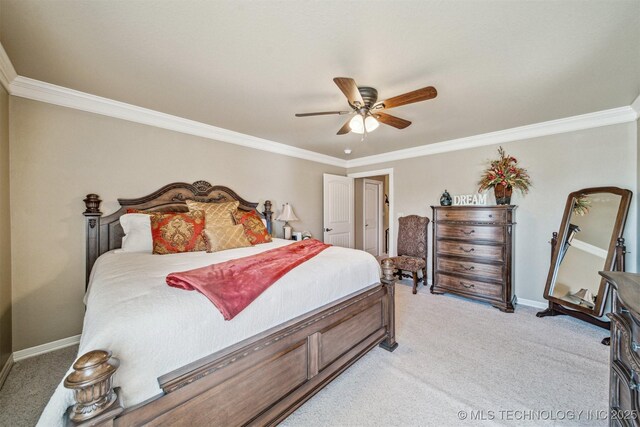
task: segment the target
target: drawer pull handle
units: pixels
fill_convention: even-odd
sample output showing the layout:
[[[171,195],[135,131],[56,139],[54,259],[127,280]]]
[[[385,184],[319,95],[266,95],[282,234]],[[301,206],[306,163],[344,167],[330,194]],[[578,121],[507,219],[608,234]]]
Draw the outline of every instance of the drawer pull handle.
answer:
[[[476,231],[472,229],[471,231],[467,232],[463,230],[461,230],[463,234],[468,235],[470,235],[474,233]]]
[[[631,390],[635,390],[639,392],[640,392],[640,383],[636,382],[633,378],[633,375],[630,379],[629,384],[629,389]]]
[[[640,344],[638,344],[638,343],[634,341],[631,346],[632,350],[638,352],[636,351],[640,351]]]
[[[463,270],[470,271],[475,269],[475,267],[474,266],[468,267],[463,266],[465,265],[460,265],[460,266]]]
[[[461,281],[460,280],[460,284],[464,287],[468,289],[473,288],[474,286],[474,284],[467,284]]]
[[[461,246],[460,245],[460,250],[461,250],[467,253],[474,252],[475,250],[475,248],[472,248],[468,250]]]

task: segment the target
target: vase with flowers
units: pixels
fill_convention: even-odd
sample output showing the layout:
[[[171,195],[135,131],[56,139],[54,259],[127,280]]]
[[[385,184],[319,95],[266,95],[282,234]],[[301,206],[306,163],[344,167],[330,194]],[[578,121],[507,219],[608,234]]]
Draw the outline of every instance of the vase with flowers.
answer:
[[[518,166],[518,161],[515,157],[507,155],[503,148],[499,146],[498,150],[499,158],[490,162],[489,167],[484,171],[480,180],[478,193],[493,188],[495,193],[496,203],[499,205],[507,205],[511,203],[511,196],[514,188],[521,191],[522,194],[526,194],[532,185],[530,177],[526,169]]]

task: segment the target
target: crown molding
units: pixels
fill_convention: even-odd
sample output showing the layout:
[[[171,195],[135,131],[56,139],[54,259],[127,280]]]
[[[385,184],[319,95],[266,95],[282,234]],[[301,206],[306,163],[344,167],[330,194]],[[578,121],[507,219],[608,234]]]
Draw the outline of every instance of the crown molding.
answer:
[[[466,149],[505,143],[587,129],[635,121],[638,117],[636,110],[631,106],[627,106],[555,120],[462,138],[435,143],[354,159],[347,161],[347,168],[359,167],[412,158]]]
[[[187,134],[255,149],[330,165],[346,168],[346,161],[338,158],[249,135],[168,114],[93,95],[21,76],[17,76],[10,84],[10,93],[15,96],[57,105],[134,122]]]
[[[10,85],[13,80],[18,76],[4,48],[0,42],[0,84],[10,93]]]
[[[13,74],[13,78],[7,88],[11,95],[62,106],[183,133],[218,141],[348,169],[358,167],[485,146],[500,144],[551,135],[634,121],[640,116],[640,96],[629,106],[612,109],[498,131],[409,148],[375,155],[347,160],[307,150],[191,120],[59,86],[21,76],[15,76],[15,72],[3,49],[0,49],[0,80],[7,79]]]

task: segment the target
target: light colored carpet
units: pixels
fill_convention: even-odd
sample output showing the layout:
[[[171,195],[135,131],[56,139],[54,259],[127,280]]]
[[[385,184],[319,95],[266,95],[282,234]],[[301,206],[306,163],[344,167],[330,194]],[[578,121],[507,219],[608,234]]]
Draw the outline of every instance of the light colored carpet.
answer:
[[[399,346],[393,354],[379,348],[373,350],[285,420],[284,426],[379,426],[574,425],[607,425],[602,414],[588,411],[606,411],[608,407],[608,370],[609,348],[599,343],[609,332],[566,316],[535,318],[536,309],[519,305],[513,314],[502,313],[489,305],[447,295],[432,295],[420,284],[418,295],[411,295],[410,281],[404,281],[397,288],[397,339]],[[472,420],[472,411],[484,410],[484,420]],[[462,420],[458,417],[461,410],[467,418]],[[586,411],[577,419],[580,410]]]
[[[20,361],[14,364],[6,381],[0,392],[0,426],[15,427],[30,427],[35,425],[42,411],[58,384],[62,379],[78,353],[78,346],[76,345],[64,349]]]
[[[397,285],[397,338],[400,345],[392,354],[377,347],[284,421],[284,426],[380,426],[573,425],[606,425],[606,421],[598,418],[607,408],[609,348],[599,344],[608,332],[565,316],[540,319],[535,317],[536,309],[519,306],[514,314],[502,313],[488,305],[452,296],[433,296],[421,285],[418,295],[412,295],[410,280]],[[77,348],[73,347],[17,363],[0,393],[0,426],[26,426],[34,424],[47,400],[75,357]],[[467,418],[461,421],[458,413],[464,413]],[[480,415],[485,420],[471,419]]]

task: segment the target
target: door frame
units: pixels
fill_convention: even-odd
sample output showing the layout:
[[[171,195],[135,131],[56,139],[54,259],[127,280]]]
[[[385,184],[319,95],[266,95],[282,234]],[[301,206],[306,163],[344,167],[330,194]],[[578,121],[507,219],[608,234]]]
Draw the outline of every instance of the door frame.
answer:
[[[384,223],[383,218],[384,190],[384,183],[380,181],[364,178],[363,181],[363,185],[362,222],[363,250],[366,250],[366,183],[376,185],[378,189],[377,222],[377,226],[378,232],[377,241],[378,254],[375,256],[381,256],[384,252],[384,238],[383,240],[384,232],[383,227]]]
[[[394,168],[388,168],[384,169],[373,170],[353,173],[348,173],[346,177],[357,178],[365,178],[374,176],[385,175],[389,175],[389,192],[388,196],[389,200],[389,250],[388,255],[391,257],[396,255],[396,249],[397,243],[395,237],[395,221],[396,223],[394,204]]]

